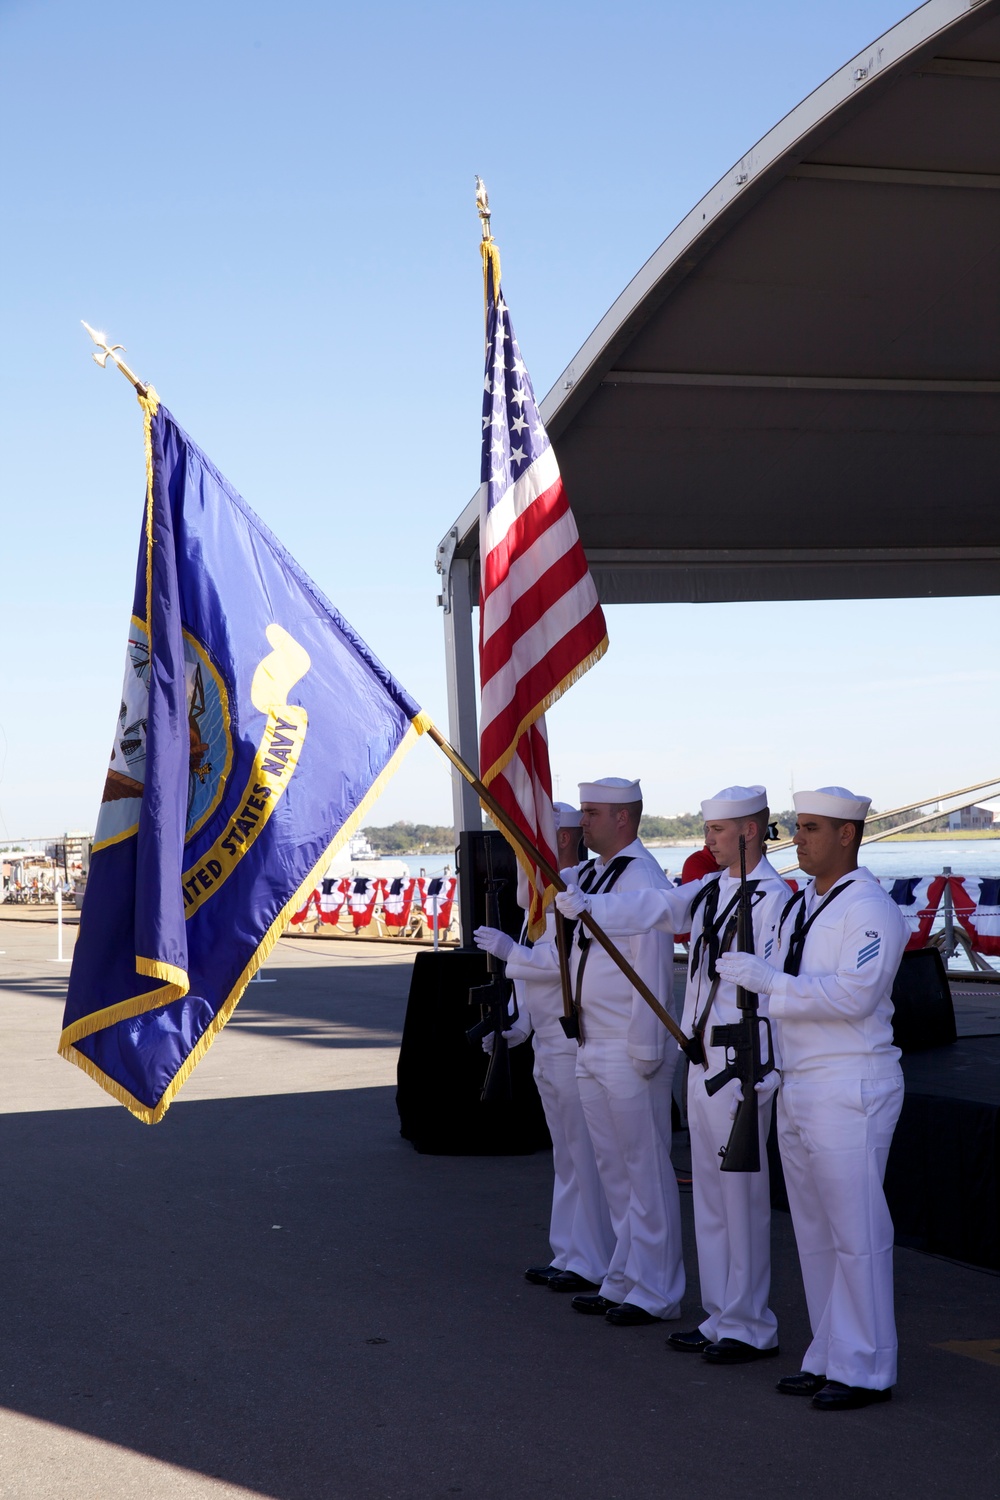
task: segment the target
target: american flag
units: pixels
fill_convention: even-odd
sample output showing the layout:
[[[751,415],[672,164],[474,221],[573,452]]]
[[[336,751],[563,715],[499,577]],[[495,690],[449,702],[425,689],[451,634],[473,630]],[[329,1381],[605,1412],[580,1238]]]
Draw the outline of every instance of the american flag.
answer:
[[[549,439],[542,423],[499,283],[498,256],[486,255],[487,351],[483,406],[482,493],[480,521],[480,659],[482,694],[480,745],[481,778],[500,804],[553,867],[557,864],[551,778],[544,712],[606,651],[606,625]],[[533,939],[543,931],[545,879],[517,848],[514,849],[531,886],[529,933]]]

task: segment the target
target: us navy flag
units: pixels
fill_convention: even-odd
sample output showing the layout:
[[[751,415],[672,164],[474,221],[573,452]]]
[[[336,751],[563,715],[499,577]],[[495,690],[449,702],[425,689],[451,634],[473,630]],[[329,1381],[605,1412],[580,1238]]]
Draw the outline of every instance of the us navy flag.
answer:
[[[147,499],[118,723],[96,832],[59,1049],[143,1121],[155,1124],[228,1019],[246,986],[338,848],[353,832],[399,755],[423,726],[419,708],[150,391],[144,399]]]

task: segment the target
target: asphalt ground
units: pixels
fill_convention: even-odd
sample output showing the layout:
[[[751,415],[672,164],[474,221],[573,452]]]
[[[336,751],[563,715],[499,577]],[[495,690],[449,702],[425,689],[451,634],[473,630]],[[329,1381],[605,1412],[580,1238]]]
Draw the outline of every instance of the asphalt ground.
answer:
[[[143,1127],[55,1052],[68,965],[57,965],[52,927],[7,920],[0,931],[2,1235],[0,1239],[0,1494],[4,1500],[236,1500],[437,1500],[456,1495],[486,1500],[643,1500],[649,1496],[988,1497],[1000,1495],[1000,1277],[905,1250],[896,1252],[901,1377],[891,1404],[832,1416],[774,1392],[776,1376],[796,1370],[809,1337],[789,1218],[775,1214],[773,1304],[780,1318],[782,1358],[722,1370],[665,1349],[665,1333],[699,1322],[689,1191],[682,1193],[690,1290],[680,1323],[626,1330],[574,1314],[564,1298],[523,1282],[522,1268],[544,1258],[550,1169],[545,1157],[422,1157],[398,1136],[393,1075],[413,949],[283,940],[227,1028],[159,1127]]]

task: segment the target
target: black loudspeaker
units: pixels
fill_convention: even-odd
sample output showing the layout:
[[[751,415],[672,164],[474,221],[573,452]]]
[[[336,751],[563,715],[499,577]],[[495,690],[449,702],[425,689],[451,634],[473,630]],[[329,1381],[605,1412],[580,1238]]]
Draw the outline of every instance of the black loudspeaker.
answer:
[[[903,1053],[911,1053],[952,1044],[957,1040],[956,1022],[950,988],[941,955],[935,947],[905,952],[892,989],[894,1041]]]
[[[517,862],[511,847],[502,834],[496,831],[461,831],[458,855],[458,875],[463,947],[472,948],[472,932],[481,925],[498,926],[517,941],[525,915],[517,903]],[[486,909],[487,847],[494,878],[505,882],[499,893],[500,923],[488,919]]]
[[[526,1154],[551,1145],[532,1070],[533,1050],[529,1041],[509,1050],[512,1098],[483,1103],[480,1097],[489,1061],[478,1042],[470,1044],[465,1031],[480,1020],[480,1009],[469,1002],[470,987],[487,983],[486,954],[444,950],[417,954],[414,964],[398,1062],[396,1099],[401,1135],[423,1154]]]

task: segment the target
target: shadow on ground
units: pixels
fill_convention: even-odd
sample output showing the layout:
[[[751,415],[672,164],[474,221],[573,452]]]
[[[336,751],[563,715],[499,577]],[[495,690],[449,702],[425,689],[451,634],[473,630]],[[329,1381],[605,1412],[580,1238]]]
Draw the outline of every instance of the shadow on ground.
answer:
[[[572,1312],[565,1299],[521,1280],[521,1269],[544,1255],[551,1168],[545,1157],[420,1157],[399,1137],[392,1087],[177,1101],[161,1125],[147,1129],[119,1109],[74,1109],[0,1115],[0,1192],[6,1229],[0,1239],[0,1402],[8,1408],[281,1500],[566,1500],[656,1500],[672,1490],[690,1497],[926,1497],[960,1492],[974,1500],[999,1494],[995,1424],[1000,1368],[933,1346],[1000,1336],[1000,1279],[902,1250],[897,1256],[902,1362],[897,1398],[887,1407],[830,1417],[772,1391],[777,1374],[796,1369],[808,1335],[788,1216],[774,1215],[774,1303],[781,1327],[783,1358],[727,1371],[664,1350],[666,1328],[616,1329]],[[373,964],[311,967],[297,962],[265,971],[279,983],[249,989],[232,1023],[338,1046],[358,1032],[391,1044],[400,1032],[408,970]],[[699,1321],[689,1193],[682,1196],[690,1293],[679,1327]],[[48,997],[47,982],[17,982],[24,994]]]
[[[805,1334],[787,1217],[776,1215],[776,1297],[789,1359],[727,1372],[664,1350],[663,1329],[616,1330],[571,1312],[564,1299],[520,1281],[519,1270],[544,1244],[548,1168],[544,1158],[420,1158],[398,1138],[390,1088],[176,1104],[161,1127],[143,1128],[123,1112],[95,1109],[0,1117],[0,1150],[7,1229],[0,1273],[7,1291],[2,1338],[3,1402],[14,1409],[285,1500],[525,1496],[654,1497],[676,1486],[697,1497],[735,1486],[742,1495],[994,1495],[996,1370],[927,1348],[933,1338],[982,1337],[983,1296],[1000,1315],[997,1281],[904,1252],[900,1292],[909,1374],[893,1406],[831,1419],[772,1393],[774,1376],[796,1362]],[[683,1327],[697,1319],[691,1296]]]
[[[408,969],[394,964],[318,964],[314,968],[302,960],[291,967],[270,963],[262,973],[266,982],[248,984],[229,1024],[230,1029],[302,1042],[316,1047],[399,1046]]]

